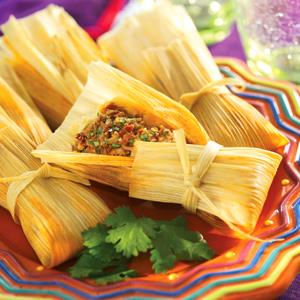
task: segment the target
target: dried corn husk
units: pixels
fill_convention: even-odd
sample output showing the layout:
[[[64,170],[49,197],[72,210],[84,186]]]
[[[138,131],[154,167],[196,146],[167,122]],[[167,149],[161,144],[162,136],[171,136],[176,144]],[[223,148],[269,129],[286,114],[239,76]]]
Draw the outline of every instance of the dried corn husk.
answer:
[[[186,145],[183,131],[177,129],[175,133],[176,143],[154,143],[136,142],[135,147],[134,159],[129,190],[129,196],[141,199],[169,203],[176,203],[181,204],[191,211],[198,214],[215,226],[223,228],[230,228],[247,238],[247,233],[251,233],[254,229],[268,193],[269,189],[281,160],[281,155],[266,150],[255,148],[230,148],[223,147],[213,142],[209,142],[206,146],[194,145]]]
[[[213,89],[207,90],[208,85],[223,78],[206,46],[201,39],[191,19],[182,7],[175,6],[166,1],[162,3],[157,3],[151,8],[128,18],[125,22],[114,30],[99,39],[99,44],[104,53],[117,67],[165,93],[172,98],[186,105],[193,113],[208,133],[211,139],[225,146],[259,147],[271,150],[281,147],[288,143],[288,139],[281,134],[274,126],[249,104],[235,96],[224,87],[218,86]],[[202,93],[205,88],[207,93]]]
[[[9,54],[10,53],[5,50],[4,42],[3,44],[3,39],[0,38],[0,75],[13,90],[32,108],[37,115],[41,116],[40,112],[37,108],[29,94],[11,65],[10,65],[8,60]]]
[[[105,204],[91,191],[79,183],[87,185],[88,181],[63,170],[46,165],[42,166],[40,162],[31,155],[31,151],[36,147],[38,142],[43,142],[50,132],[49,128],[17,94],[16,94],[0,76],[0,205],[10,211],[15,220],[19,222],[29,242],[43,265],[48,267],[52,267],[61,263],[75,255],[82,247],[81,232],[86,229],[104,220],[109,211]]]
[[[22,19],[17,20],[13,16],[1,27],[4,34],[4,43],[8,52],[10,53],[10,62],[29,93],[34,99],[49,123],[55,126],[60,124],[80,93],[87,77],[87,66],[91,61],[101,59],[101,55],[96,45],[84,30],[80,28],[73,18],[58,6],[50,5],[47,8]]]
[[[71,169],[83,174],[88,178],[122,189],[128,189],[128,184],[130,169],[132,162],[132,158],[72,152],[72,146],[75,141],[75,137],[79,132],[83,130],[88,123],[96,118],[96,113],[108,105],[113,104],[124,109],[131,114],[137,114],[142,115],[147,125],[163,125],[168,128],[172,129],[183,128],[187,133],[187,140],[192,143],[206,144],[208,139],[205,132],[191,113],[186,108],[153,89],[108,65],[101,62],[90,64],[90,69],[88,81],[83,92],[71,110],[63,123],[50,138],[33,152],[35,156],[41,158],[43,162],[49,162],[62,165],[66,168]]]
[[[31,101],[32,106],[28,106],[28,100],[27,103],[11,88],[13,87],[20,91],[14,84],[14,73],[7,73],[5,77],[11,84],[10,86],[2,77],[0,73],[0,115],[4,115],[8,117],[18,125],[36,145],[43,143],[51,134],[51,131],[40,114],[36,114],[37,109]],[[0,69],[4,66],[0,64]],[[29,100],[30,98],[26,99]]]
[[[152,5],[138,13],[125,18],[123,22],[111,31],[103,35],[98,39],[98,43],[105,56],[113,62],[118,68],[136,78],[164,92],[163,86],[156,80],[143,57],[143,51],[149,48],[163,46],[167,45],[175,39],[186,36],[190,32],[194,30],[194,24],[184,8],[180,6],[171,6],[169,2],[164,1],[161,3]]]
[[[93,226],[104,220],[109,211],[103,202],[93,193],[78,183],[68,180],[70,176],[65,174],[66,179],[50,178],[37,178],[21,192],[18,198],[13,212],[20,223],[25,234],[29,242],[35,251],[42,264],[48,267],[52,267],[61,263],[70,258],[80,250],[82,246],[81,232],[86,229]],[[12,122],[3,116],[0,116],[0,177],[12,177],[19,176],[26,172],[39,169],[41,165],[38,160],[33,158],[31,154],[33,147],[21,130]],[[9,209],[8,200],[1,199],[0,204]],[[10,186],[8,183],[1,183],[1,190]],[[79,179],[77,180],[83,183],[87,183]]]

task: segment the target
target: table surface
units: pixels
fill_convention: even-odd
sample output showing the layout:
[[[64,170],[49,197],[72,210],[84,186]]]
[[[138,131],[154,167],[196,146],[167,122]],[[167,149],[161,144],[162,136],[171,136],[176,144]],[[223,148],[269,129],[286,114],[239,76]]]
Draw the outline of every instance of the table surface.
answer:
[[[62,0],[0,0],[0,24],[4,23],[12,13],[17,17],[22,17],[32,13],[43,8],[49,4],[52,3],[65,7],[68,12],[78,21],[81,26],[89,29],[89,32],[101,33],[103,29],[101,26],[103,27],[99,19],[102,13],[108,5],[118,7],[118,8],[123,6],[129,1],[125,0]],[[238,58],[246,62],[246,59],[236,26],[233,26],[231,33],[224,41],[209,47],[214,56],[228,56]],[[285,294],[278,298],[279,300],[296,299],[300,299],[300,275],[298,275]]]

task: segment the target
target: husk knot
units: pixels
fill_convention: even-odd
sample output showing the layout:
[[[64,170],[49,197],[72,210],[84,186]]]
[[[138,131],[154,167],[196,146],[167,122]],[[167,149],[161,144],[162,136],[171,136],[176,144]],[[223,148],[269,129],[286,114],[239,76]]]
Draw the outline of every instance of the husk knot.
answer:
[[[174,136],[184,176],[184,184],[186,187],[182,200],[182,204],[187,210],[191,212],[196,213],[198,208],[198,201],[205,201],[207,197],[204,193],[200,191],[200,187],[202,179],[210,167],[222,146],[212,141],[209,141],[198,158],[195,165],[191,167],[186,143],[185,138],[184,132],[182,129],[174,131]]]
[[[199,100],[201,96],[208,93],[212,93],[220,95],[221,94],[229,94],[230,92],[227,88],[226,90],[226,85],[229,85],[237,87],[243,90],[244,90],[245,86],[245,82],[243,80],[234,78],[224,78],[222,79],[213,81],[208,83],[202,87],[199,91],[187,93],[183,94],[180,98],[180,102],[190,110],[191,110],[194,104]]]
[[[41,178],[50,178],[50,177],[69,180],[78,183],[80,183],[87,186],[90,185],[89,181],[78,176],[70,172],[50,165],[46,163],[42,165],[39,169],[25,172],[19,176],[13,177],[0,178],[0,183],[10,183],[8,188],[7,195],[7,207],[11,214],[15,222],[17,222],[16,211],[16,206],[19,195],[36,179]]]

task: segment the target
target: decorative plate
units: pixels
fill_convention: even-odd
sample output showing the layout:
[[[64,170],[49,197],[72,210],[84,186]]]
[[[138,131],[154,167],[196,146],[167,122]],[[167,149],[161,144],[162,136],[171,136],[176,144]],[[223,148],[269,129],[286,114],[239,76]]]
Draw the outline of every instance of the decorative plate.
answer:
[[[172,218],[179,214],[186,214],[192,229],[198,229],[217,253],[216,258],[205,263],[189,265],[184,263],[178,264],[169,274],[153,275],[146,260],[138,262],[137,266],[143,277],[105,286],[97,286],[70,278],[65,271],[70,263],[64,265],[52,270],[48,270],[39,265],[37,258],[25,238],[20,227],[14,224],[9,214],[1,208],[0,213],[0,299],[28,298],[77,299],[125,298],[130,299],[164,298],[162,297],[192,299],[198,298],[213,299],[236,299],[273,298],[283,293],[300,269],[300,178],[299,174],[300,164],[300,149],[299,145],[300,129],[300,90],[293,84],[256,77],[248,70],[246,65],[236,60],[221,58],[217,62],[223,74],[230,77],[242,77],[247,83],[247,89],[238,95],[253,105],[289,138],[290,143],[284,150],[284,158],[270,191],[254,235],[264,238],[281,238],[281,241],[260,243],[253,241],[242,241],[226,237],[196,217],[186,213],[178,206],[153,203],[127,198],[126,194],[95,184],[94,189],[98,192],[111,208],[124,204],[131,206],[136,213],[158,218]]]

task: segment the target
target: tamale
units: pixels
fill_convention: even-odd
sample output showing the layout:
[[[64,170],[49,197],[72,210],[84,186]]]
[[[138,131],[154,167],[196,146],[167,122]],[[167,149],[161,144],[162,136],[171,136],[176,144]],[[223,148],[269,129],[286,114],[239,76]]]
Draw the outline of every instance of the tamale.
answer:
[[[88,181],[60,169],[47,165],[43,165],[31,155],[31,151],[40,143],[44,141],[51,132],[44,121],[40,119],[20,96],[0,77],[0,205],[10,211],[16,222],[20,223],[29,242],[43,265],[47,267],[52,267],[61,263],[75,255],[82,247],[81,232],[104,220],[109,210],[100,198],[81,184],[89,185]]]
[[[13,68],[9,63],[9,51],[6,50],[2,38],[0,38],[0,75],[13,90],[32,108],[37,115],[40,115],[40,111],[39,111],[34,103],[34,102],[25,88],[20,79],[16,73]]]
[[[56,127],[60,124],[80,93],[87,78],[87,66],[91,61],[101,59],[101,55],[99,50],[96,45],[88,35],[63,8],[51,5],[46,8],[27,17],[18,20],[11,16],[7,23],[3,24],[1,28],[4,34],[3,42],[9,55],[9,62],[21,80],[24,86],[52,127]]]
[[[166,1],[151,5],[137,13],[124,18],[124,21],[108,32],[103,35],[98,39],[98,43],[104,55],[115,65],[121,70],[142,81],[156,88],[164,89],[157,80],[156,80],[143,57],[143,51],[149,48],[163,46],[167,45],[175,39],[186,36],[189,32],[193,32],[194,28],[193,22],[183,7],[179,6],[173,6]]]
[[[51,131],[45,121],[41,115],[36,113],[37,109],[32,102],[32,106],[29,106],[28,102],[26,102],[15,92],[11,86],[15,88],[19,91],[14,84],[9,85],[6,81],[13,82],[13,73],[9,74],[6,74],[5,81],[1,76],[1,70],[0,72],[0,115],[5,115],[15,122],[33,142],[37,145],[42,143],[51,135]],[[0,64],[0,69],[4,66]],[[32,107],[36,109],[34,111]]]
[[[74,145],[76,137],[81,132],[95,120],[97,113],[101,112],[110,107],[116,107],[123,110],[132,115],[131,119],[138,120],[134,116],[139,115],[150,128],[154,126],[164,126],[166,134],[175,129],[182,128],[187,132],[187,139],[189,143],[206,144],[208,140],[207,134],[191,113],[182,105],[173,101],[164,95],[122,72],[102,62],[95,62],[90,65],[88,81],[81,95],[70,111],[63,123],[50,138],[33,152],[34,156],[41,158],[43,162],[54,163],[77,172],[89,179],[95,180],[124,190],[128,190],[128,185],[130,170],[132,163],[132,158],[124,156],[119,157],[116,150],[113,155],[103,155],[100,153],[90,153],[74,152]],[[115,148],[121,148],[120,144],[111,146]],[[116,131],[121,129],[111,129]]]
[[[281,160],[281,156],[273,152],[257,148],[222,147],[214,142],[209,142],[206,146],[196,145],[186,145],[183,130],[175,130],[175,137],[176,143],[153,143],[137,142],[134,147],[134,160],[129,188],[129,196],[137,198],[160,202],[181,204],[192,212],[202,216],[204,220],[209,221],[212,225],[225,229],[231,228],[245,237],[254,230],[256,224],[267,196],[269,189]]]
[[[82,241],[81,234],[83,230],[94,226],[98,223],[104,220],[109,211],[105,204],[92,192],[78,183],[69,180],[67,175],[66,179],[50,178],[35,178],[20,194],[15,205],[10,211],[22,227],[24,234],[35,251],[42,264],[47,267],[52,267],[65,261],[77,253],[82,248]],[[21,175],[28,171],[37,170],[42,167],[38,160],[33,158],[31,154],[32,146],[19,128],[11,122],[0,116],[0,177],[12,177]],[[9,209],[9,203],[1,199],[0,204]],[[9,186],[6,183],[2,183],[6,188]]]
[[[183,7],[171,5],[167,0],[161,3],[156,3],[150,8],[127,18],[124,22],[108,33],[102,36],[98,41],[101,49],[116,67],[141,80],[187,106],[193,113],[207,132],[211,139],[225,146],[248,147],[257,147],[272,150],[279,148],[288,143],[288,139],[284,136],[252,106],[232,93],[221,83],[223,78],[209,51],[200,37],[191,19]],[[213,88],[207,88],[214,84]]]

